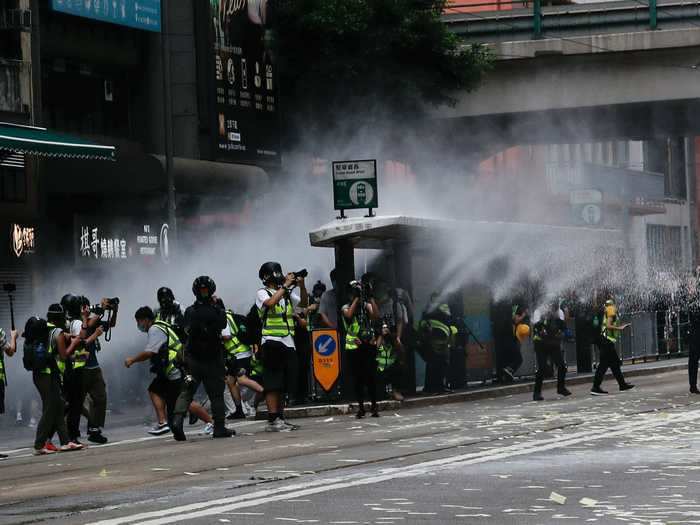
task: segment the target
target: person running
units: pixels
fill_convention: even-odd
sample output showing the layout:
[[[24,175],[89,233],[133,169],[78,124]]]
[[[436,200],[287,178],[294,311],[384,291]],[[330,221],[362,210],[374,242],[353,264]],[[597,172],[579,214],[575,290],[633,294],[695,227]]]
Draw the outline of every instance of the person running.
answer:
[[[605,301],[605,307],[603,311],[603,321],[601,324],[601,336],[598,341],[598,345],[600,354],[599,364],[594,377],[593,386],[590,393],[596,396],[606,395],[609,393],[601,388],[602,382],[608,369],[612,371],[614,377],[618,383],[620,391],[625,391],[634,388],[635,385],[626,382],[621,369],[621,361],[616,350],[616,344],[618,337],[630,324],[619,324],[617,309],[614,301],[612,298]]]

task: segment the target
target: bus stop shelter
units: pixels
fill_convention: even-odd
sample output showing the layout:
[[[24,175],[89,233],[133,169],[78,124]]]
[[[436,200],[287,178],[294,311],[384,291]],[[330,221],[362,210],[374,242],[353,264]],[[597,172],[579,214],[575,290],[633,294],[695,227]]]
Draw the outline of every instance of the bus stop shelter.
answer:
[[[408,291],[416,304],[425,304],[433,286],[427,282],[426,274],[436,274],[445,262],[445,254],[458,251],[464,243],[471,243],[472,249],[489,251],[494,239],[518,239],[527,250],[527,245],[537,242],[543,247],[556,242],[559,249],[573,249],[577,247],[605,247],[623,251],[625,247],[623,230],[612,229],[494,221],[436,219],[416,216],[394,215],[337,219],[309,232],[311,246],[335,249],[339,305],[346,301],[344,284],[357,277],[355,265],[355,250],[381,250],[386,257],[387,267],[383,272],[390,275],[392,284]],[[490,323],[487,309],[482,302],[473,312],[468,304],[465,310],[458,308],[453,314],[466,316],[474,332],[483,338],[484,345],[493,353]],[[489,368],[494,360],[478,355],[483,350],[472,343],[466,353],[473,355],[467,366]],[[443,254],[439,260],[431,259],[430,254],[436,250]],[[522,368],[534,367],[534,363],[526,362]],[[408,364],[415,368],[412,355]]]

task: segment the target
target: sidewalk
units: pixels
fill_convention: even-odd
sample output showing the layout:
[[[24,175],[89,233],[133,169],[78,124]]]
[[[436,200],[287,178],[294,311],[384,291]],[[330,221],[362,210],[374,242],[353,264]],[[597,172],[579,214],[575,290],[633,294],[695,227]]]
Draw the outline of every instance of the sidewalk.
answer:
[[[525,393],[533,391],[534,383],[534,378],[528,377],[507,385],[484,385],[480,382],[475,386],[449,394],[437,395],[417,395],[408,397],[402,402],[391,400],[382,401],[378,403],[381,410],[396,410],[402,408],[412,408],[479,400]],[[623,372],[626,378],[631,378],[670,372],[687,369],[687,359],[679,358],[644,363],[623,365]],[[300,406],[285,408],[285,415],[291,419],[296,418],[342,415],[353,412],[353,403],[340,403],[335,404]],[[593,373],[569,373],[567,377],[567,385],[592,384]],[[544,390],[554,388],[556,381],[552,379],[544,382]],[[258,412],[258,419],[264,418],[266,413],[263,409]],[[606,376],[606,381],[614,380],[609,372]]]

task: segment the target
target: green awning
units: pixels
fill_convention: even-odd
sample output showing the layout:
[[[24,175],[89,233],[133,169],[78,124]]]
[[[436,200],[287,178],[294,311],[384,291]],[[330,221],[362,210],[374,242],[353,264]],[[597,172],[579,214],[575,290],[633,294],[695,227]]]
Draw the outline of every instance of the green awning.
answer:
[[[79,159],[116,160],[116,154],[115,147],[95,144],[73,136],[51,132],[44,128],[18,125],[0,122],[0,150],[4,149],[16,152],[51,157]]]

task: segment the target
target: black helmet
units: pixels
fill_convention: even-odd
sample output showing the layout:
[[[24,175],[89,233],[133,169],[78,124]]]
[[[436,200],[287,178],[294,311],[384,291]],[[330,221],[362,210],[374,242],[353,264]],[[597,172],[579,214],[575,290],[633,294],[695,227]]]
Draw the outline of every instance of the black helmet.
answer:
[[[172,306],[175,302],[175,298],[173,292],[170,288],[166,287],[162,287],[157,290],[157,298],[159,305],[163,308],[167,308]]]
[[[193,283],[192,289],[193,293],[198,300],[207,299],[211,297],[215,293],[216,289],[216,285],[214,281],[210,277],[206,276],[199,276]],[[202,296],[201,291],[203,289],[208,289],[208,296]]]
[[[66,316],[65,312],[63,308],[60,304],[55,303],[49,306],[47,313],[47,321],[57,327],[62,328],[65,326]]]
[[[76,319],[80,318],[81,310],[81,298],[72,294],[67,294],[62,297],[60,304],[66,315],[69,319]]]
[[[284,283],[284,277],[280,263],[271,261],[263,264],[259,271],[259,277],[262,282],[265,283],[272,281],[278,284]]]

